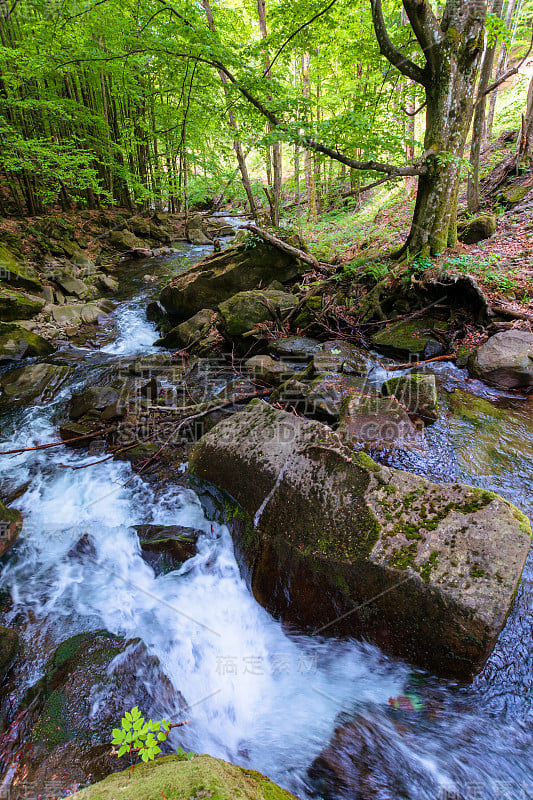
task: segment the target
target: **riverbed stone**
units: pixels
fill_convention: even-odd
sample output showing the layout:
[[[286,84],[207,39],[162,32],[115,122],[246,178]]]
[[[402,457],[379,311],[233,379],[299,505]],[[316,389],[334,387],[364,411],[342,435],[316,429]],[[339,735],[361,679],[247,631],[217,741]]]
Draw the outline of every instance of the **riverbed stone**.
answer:
[[[14,662],[17,656],[19,648],[19,634],[14,630],[0,625],[0,682],[2,681]]]
[[[277,315],[294,308],[299,300],[295,295],[274,290],[251,290],[241,292],[220,303],[218,308],[222,318],[220,329],[225,336],[230,339],[239,337],[251,330],[258,324],[275,319]]]
[[[22,529],[23,522],[21,514],[18,510],[7,507],[0,502],[0,558],[11,548],[17,539]]]
[[[443,352],[443,348],[436,334],[446,332],[447,324],[444,320],[428,317],[420,319],[388,325],[371,337],[372,343],[377,350],[387,355],[407,360],[411,358],[415,360],[432,357]]]
[[[415,373],[389,379],[383,385],[381,391],[385,397],[394,395],[400,403],[410,411],[417,414],[426,421],[433,421],[437,419],[438,411],[436,380],[433,374]]]
[[[98,416],[102,421],[118,417],[123,417],[127,411],[128,400],[133,387],[133,379],[125,378],[115,378],[110,384],[91,386],[78,393],[73,394],[68,407],[69,419],[77,420],[88,414]]]
[[[323,344],[315,353],[313,357],[315,368],[317,372],[341,372],[354,375],[363,376],[367,374],[369,370],[370,360],[362,349],[342,340],[332,340]]]
[[[0,364],[8,363],[14,361],[18,361],[27,357],[41,357],[46,356],[52,353],[54,349],[50,343],[40,336],[28,330],[24,327],[10,323],[0,323]]]
[[[81,312],[81,319],[83,323],[90,324],[94,324],[98,323],[99,319],[105,316],[101,309],[95,304],[87,304],[82,307]]]
[[[198,537],[204,532],[193,528],[175,525],[171,526],[165,525],[144,524],[134,526],[139,537],[143,558],[154,570],[156,574],[165,573],[179,568],[183,562],[196,555],[196,544]]]
[[[286,338],[272,340],[268,345],[268,349],[270,353],[289,360],[294,359],[310,360],[321,347],[321,343],[314,339],[306,337],[291,336]]]
[[[115,230],[111,231],[108,238],[111,245],[117,249],[122,251],[126,251],[146,247],[145,243],[129,230],[125,229],[123,230]]]
[[[278,786],[262,774],[247,767],[241,767],[207,755],[195,755],[193,759],[172,755],[157,759],[153,762],[136,766],[133,777],[126,772],[109,776],[106,780],[73,795],[71,800],[115,800],[123,795],[123,787],[127,786],[128,800],[155,800],[155,798],[166,797],[173,800],[194,800],[202,798],[213,798],[213,800],[298,800],[295,796]]]
[[[169,315],[179,320],[186,320],[203,308],[215,308],[222,302],[240,292],[252,290],[261,285],[268,285],[274,278],[284,283],[297,277],[305,272],[306,264],[276,248],[260,243],[248,247],[245,242],[208,257],[185,272],[172,279],[163,289],[160,296],[161,303]]]
[[[364,453],[354,453],[325,425],[288,414],[258,400],[209,431],[196,445],[189,460],[192,474],[205,485],[213,484],[243,508],[242,524],[233,529],[237,551],[258,602],[275,615],[306,630],[367,638],[388,652],[438,674],[468,680],[484,665],[505,622],[519,582],[531,542],[531,530],[528,518],[500,496],[461,484],[437,485],[410,473],[378,465]]]
[[[271,356],[265,355],[256,355],[246,360],[244,365],[247,371],[253,375],[254,379],[274,385],[278,385],[288,378],[292,371],[286,364],[281,361],[274,360]]]
[[[339,437],[353,448],[375,451],[406,450],[423,447],[423,438],[410,419],[408,414],[395,398],[371,396],[363,393],[352,393],[343,403],[340,413],[338,431]]]
[[[38,363],[8,371],[0,376],[0,405],[25,405],[34,404],[38,405],[50,402],[61,388],[72,372],[71,367],[44,363]]]
[[[526,389],[533,386],[533,333],[517,329],[512,329],[494,335],[475,350],[469,361],[469,370],[472,375],[489,383],[498,385],[508,389],[522,388]]]
[[[90,292],[88,286],[80,279],[67,274],[65,274],[56,276],[55,280],[65,295],[78,297],[80,299],[87,298]]]
[[[167,347],[171,347],[184,348],[200,341],[208,332],[213,320],[217,313],[211,309],[203,309],[188,320],[173,328],[163,337],[155,342],[156,345]]]
[[[52,308],[52,317],[54,321],[60,325],[68,326],[77,325],[81,323],[83,305],[79,305],[69,304],[67,305],[57,305]]]

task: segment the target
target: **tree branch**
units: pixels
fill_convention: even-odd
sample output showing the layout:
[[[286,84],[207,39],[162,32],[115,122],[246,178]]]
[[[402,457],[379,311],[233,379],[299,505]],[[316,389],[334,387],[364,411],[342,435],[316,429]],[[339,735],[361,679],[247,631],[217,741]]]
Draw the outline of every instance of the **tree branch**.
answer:
[[[389,62],[405,75],[421,85],[425,85],[426,77],[423,70],[412,61],[404,56],[393,44],[388,34],[383,14],[382,5],[381,0],[370,0],[371,4],[373,25],[379,45],[381,54],[386,57]]]
[[[338,0],[331,0],[329,5],[316,14],[310,19],[299,26],[285,41],[275,54],[267,70],[263,74],[263,78],[266,76],[279,56],[288,44],[296,35],[330,10],[337,1]]]
[[[475,105],[477,106],[484,96],[491,93],[507,80],[511,77],[518,73],[520,69],[527,59],[533,50],[533,27],[532,30],[532,38],[527,52],[517,65],[509,70],[487,87],[483,94],[477,97]]]
[[[427,0],[403,0],[403,5],[409,21],[428,64],[433,71],[436,65],[436,51],[439,45],[442,34],[438,21],[433,12]]]

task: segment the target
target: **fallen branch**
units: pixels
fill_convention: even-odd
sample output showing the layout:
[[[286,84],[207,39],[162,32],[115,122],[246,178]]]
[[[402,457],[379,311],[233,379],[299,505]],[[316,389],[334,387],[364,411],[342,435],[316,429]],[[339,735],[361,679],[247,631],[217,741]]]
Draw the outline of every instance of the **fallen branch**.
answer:
[[[333,265],[325,262],[318,262],[315,257],[299,249],[292,246],[270,233],[264,230],[259,228],[251,223],[244,226],[244,227],[261,238],[268,243],[276,247],[286,253],[318,269],[328,272],[332,272],[337,268]]]
[[[106,428],[90,433],[51,443],[25,448],[20,448],[12,450],[0,452],[0,456],[5,455],[9,455],[20,454],[25,452],[36,451],[64,445],[69,443],[91,438],[108,433],[114,430],[114,428]]]
[[[417,366],[428,364],[435,362],[446,361],[451,361],[455,359],[455,355],[443,355],[435,357],[425,360],[414,361],[406,363],[391,365],[386,365],[385,368],[389,371],[395,371],[405,369],[412,367]]]
[[[507,316],[513,319],[525,320],[526,321],[533,322],[533,315],[523,312],[517,311],[509,307],[502,303],[498,303],[491,306],[491,310],[496,314]]]

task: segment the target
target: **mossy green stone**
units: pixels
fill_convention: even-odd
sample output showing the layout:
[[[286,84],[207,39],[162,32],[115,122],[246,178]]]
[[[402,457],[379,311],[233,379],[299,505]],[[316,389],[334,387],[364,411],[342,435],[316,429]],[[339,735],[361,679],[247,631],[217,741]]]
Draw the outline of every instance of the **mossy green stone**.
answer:
[[[296,800],[295,796],[275,784],[259,772],[234,765],[207,755],[199,755],[189,760],[176,756],[169,756],[157,759],[152,763],[136,765],[133,776],[129,770],[111,775],[103,781],[71,796],[71,800],[162,800],[201,800],[206,797],[212,800]]]

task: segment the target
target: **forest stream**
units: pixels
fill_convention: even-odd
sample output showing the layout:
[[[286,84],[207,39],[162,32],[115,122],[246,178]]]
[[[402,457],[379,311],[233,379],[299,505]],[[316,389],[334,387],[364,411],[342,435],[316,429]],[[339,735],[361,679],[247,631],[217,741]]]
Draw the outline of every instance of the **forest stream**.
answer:
[[[348,721],[354,730],[353,760],[372,769],[374,798],[485,798],[533,798],[533,722],[532,560],[530,555],[511,615],[484,670],[469,687],[441,680],[387,656],[368,643],[306,635],[273,619],[255,600],[238,568],[229,529],[208,519],[197,495],[178,480],[184,464],[160,484],[134,475],[129,461],[101,460],[87,449],[61,447],[26,452],[2,458],[2,483],[27,489],[12,503],[24,516],[24,530],[3,566],[2,583],[11,596],[0,621],[21,631],[23,663],[12,703],[40,678],[55,647],[76,633],[104,630],[130,639],[141,638],[149,654],[156,656],[166,679],[165,692],[159,692],[151,671],[143,678],[153,706],[143,712],[189,723],[171,733],[171,744],[258,769],[301,798],[355,796],[325,788],[313,762],[328,745],[338,725]],[[533,509],[533,425],[530,401],[483,386],[449,363],[433,366],[440,386],[440,417],[427,431],[425,452],[391,458],[390,463],[437,481],[461,481],[500,493],[531,517]],[[183,245],[183,252],[155,262],[132,263],[115,312],[116,338],[95,348],[69,346],[55,354],[52,361],[76,366],[71,378],[51,404],[5,411],[2,416],[2,451],[58,441],[57,424],[73,391],[95,383],[99,374],[113,364],[155,352],[156,326],[146,320],[146,307],[168,275],[195,262],[205,249]],[[184,525],[201,531],[196,554],[177,569],[158,576],[142,556],[135,524]],[[451,389],[462,389],[468,411],[460,411],[448,399]],[[94,714],[110,699],[95,688],[92,696]],[[75,547],[89,533],[94,547],[85,550]],[[157,274],[157,284],[142,281],[145,272]],[[385,371],[372,377],[378,383],[386,379]],[[350,744],[344,737],[343,747],[349,756]],[[406,707],[396,698],[411,698]],[[476,409],[476,396],[486,401]]]

